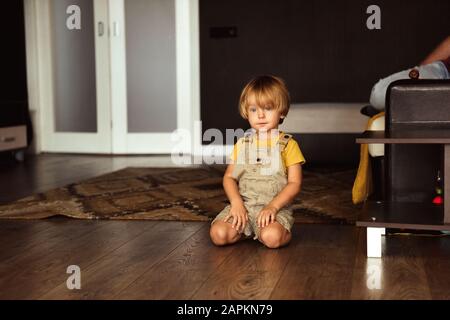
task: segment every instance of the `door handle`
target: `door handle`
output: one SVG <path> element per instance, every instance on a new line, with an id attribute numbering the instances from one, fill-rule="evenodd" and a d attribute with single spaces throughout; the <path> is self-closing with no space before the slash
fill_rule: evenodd
<path id="1" fill-rule="evenodd" d="M 100 37 L 104 35 L 104 23 L 100 21 L 99 23 L 98 21 L 98 36 L 100 36 Z"/>

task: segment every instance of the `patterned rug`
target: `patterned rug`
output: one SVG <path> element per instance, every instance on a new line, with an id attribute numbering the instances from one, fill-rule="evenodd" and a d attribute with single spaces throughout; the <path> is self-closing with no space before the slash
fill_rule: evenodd
<path id="1" fill-rule="evenodd" d="M 191 168 L 139 168 L 131 167 L 84 181 L 30 196 L 8 204 L 0 204 L 0 219 L 41 219 L 59 215 L 82 219 L 127 219 L 160 220 L 209 221 L 228 204 L 222 185 L 222 179 L 225 167 L 216 165 Z M 334 170 L 312 169 L 303 171 L 303 180 L 302 191 L 292 204 L 296 222 L 309 223 L 354 224 L 360 206 L 354 206 L 351 201 L 351 190 L 356 170 Z"/>

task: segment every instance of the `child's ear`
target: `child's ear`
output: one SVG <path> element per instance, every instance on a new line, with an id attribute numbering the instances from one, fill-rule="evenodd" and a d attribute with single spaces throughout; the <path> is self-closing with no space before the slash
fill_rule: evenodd
<path id="1" fill-rule="evenodd" d="M 282 124 L 284 120 L 285 116 L 283 115 L 280 117 L 279 124 Z"/>

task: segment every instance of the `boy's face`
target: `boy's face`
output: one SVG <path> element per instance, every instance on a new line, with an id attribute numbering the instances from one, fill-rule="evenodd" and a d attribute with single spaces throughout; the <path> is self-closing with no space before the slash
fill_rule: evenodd
<path id="1" fill-rule="evenodd" d="M 279 122 L 281 117 L 281 113 L 272 106 L 261 106 L 257 105 L 254 96 L 249 96 L 248 101 L 248 110 L 247 108 L 248 118 L 249 122 L 252 128 L 258 131 L 267 131 L 278 128 Z"/>

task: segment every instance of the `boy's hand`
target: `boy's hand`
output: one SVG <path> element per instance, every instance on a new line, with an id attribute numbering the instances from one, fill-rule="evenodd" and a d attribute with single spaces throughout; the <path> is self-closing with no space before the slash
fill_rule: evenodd
<path id="1" fill-rule="evenodd" d="M 248 220 L 248 214 L 246 209 L 243 203 L 239 203 L 237 204 L 231 204 L 231 208 L 229 214 L 224 220 L 226 223 L 232 216 L 233 218 L 232 227 L 236 229 L 238 232 L 242 232 L 244 229 Z"/>
<path id="2" fill-rule="evenodd" d="M 277 208 L 276 208 L 272 206 L 265 206 L 260 212 L 257 219 L 257 223 L 258 227 L 263 228 L 271 223 L 275 222 L 275 219 L 278 212 Z"/>

